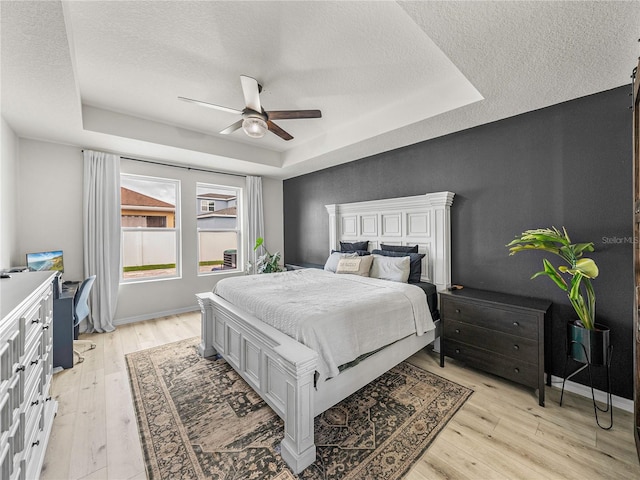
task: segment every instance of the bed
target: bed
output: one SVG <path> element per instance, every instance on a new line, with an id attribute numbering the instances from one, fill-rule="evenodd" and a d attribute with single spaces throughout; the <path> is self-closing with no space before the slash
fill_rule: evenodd
<path id="1" fill-rule="evenodd" d="M 416 333 L 401 336 L 388 345 L 362 356 L 348 368 L 334 369 L 318 352 L 287 334 L 259 318 L 269 307 L 255 306 L 239 307 L 232 296 L 205 292 L 196 295 L 202 314 L 202 339 L 198 352 L 205 357 L 219 354 L 236 370 L 284 421 L 284 437 L 281 443 L 281 455 L 294 473 L 298 473 L 315 461 L 314 418 L 416 352 L 437 340 L 437 319 L 423 331 L 416 326 Z M 379 249 L 383 245 L 416 245 L 422 255 L 420 281 L 434 285 L 439 292 L 450 286 L 450 208 L 455 194 L 449 192 L 438 192 L 424 195 L 326 206 L 329 217 L 329 250 L 340 250 L 341 242 L 356 242 L 368 239 L 369 250 Z M 352 277 L 321 272 L 298 271 L 278 274 L 289 285 L 295 275 L 315 281 L 323 276 Z M 282 312 L 274 310 L 269 321 L 277 323 Z M 412 295 L 420 288 L 412 286 L 406 290 Z M 287 322 L 283 323 L 279 328 L 287 332 Z"/>

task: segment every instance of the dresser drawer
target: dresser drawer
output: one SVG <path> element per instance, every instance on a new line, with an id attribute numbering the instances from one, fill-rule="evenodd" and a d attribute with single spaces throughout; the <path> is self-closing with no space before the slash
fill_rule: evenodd
<path id="1" fill-rule="evenodd" d="M 480 326 L 488 329 L 500 331 L 512 335 L 538 340 L 538 328 L 537 315 L 515 309 L 502 307 L 496 307 L 479 303 L 472 303 L 459 299 L 451 299 L 447 297 L 443 297 L 442 302 L 442 316 L 448 320 L 455 320 Z"/>
<path id="2" fill-rule="evenodd" d="M 490 330 L 485 328 L 470 324 L 447 319 L 444 325 L 445 334 L 448 343 L 449 340 L 463 343 L 474 346 L 497 353 L 506 357 L 517 359 L 534 364 L 538 364 L 538 342 L 529 338 L 520 337 Z"/>
<path id="3" fill-rule="evenodd" d="M 519 383 L 525 385 L 534 387 L 538 386 L 538 366 L 524 361 L 503 356 L 483 349 L 447 339 L 445 346 L 445 355 L 464 361 L 470 367 L 479 369 Z"/>

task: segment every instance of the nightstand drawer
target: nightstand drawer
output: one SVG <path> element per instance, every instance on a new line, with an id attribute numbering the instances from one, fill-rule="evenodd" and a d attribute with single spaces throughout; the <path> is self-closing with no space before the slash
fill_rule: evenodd
<path id="1" fill-rule="evenodd" d="M 489 329 L 500 331 L 512 335 L 538 340 L 538 323 L 536 315 L 504 307 L 500 308 L 476 303 L 471 303 L 458 299 L 452 299 L 448 297 L 442 297 L 442 314 L 448 320 L 455 320 L 480 326 Z"/>
<path id="2" fill-rule="evenodd" d="M 481 348 L 511 358 L 535 364 L 538 364 L 538 342 L 529 338 L 519 337 L 498 332 L 474 325 L 447 319 L 444 325 L 444 333 L 448 342 L 450 340 Z"/>
<path id="3" fill-rule="evenodd" d="M 527 362 L 510 358 L 476 347 L 471 346 L 448 339 L 446 340 L 444 354 L 451 357 L 465 362 L 470 367 L 479 369 L 522 384 L 534 387 L 538 385 L 538 366 Z"/>

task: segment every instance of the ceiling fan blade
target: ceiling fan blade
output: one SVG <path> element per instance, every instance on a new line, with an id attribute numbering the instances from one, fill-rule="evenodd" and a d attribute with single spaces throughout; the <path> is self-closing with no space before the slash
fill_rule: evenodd
<path id="1" fill-rule="evenodd" d="M 243 111 L 227 107 L 217 105 L 197 100 L 179 96 L 178 99 L 189 102 L 195 103 L 199 105 L 223 111 L 230 113 L 238 114 L 242 114 Z"/>
<path id="2" fill-rule="evenodd" d="M 268 130 L 272 132 L 280 137 L 286 141 L 288 141 L 294 138 L 293 136 L 292 136 L 270 120 L 267 121 Z"/>
<path id="3" fill-rule="evenodd" d="M 285 111 L 272 111 L 266 112 L 270 120 L 291 119 L 318 118 L 322 117 L 321 110 L 287 110 Z"/>
<path id="4" fill-rule="evenodd" d="M 240 78 L 246 106 L 250 109 L 255 111 L 262 114 L 262 109 L 259 96 L 260 88 L 258 83 L 256 79 L 247 76 L 241 75 Z"/>
<path id="5" fill-rule="evenodd" d="M 229 134 L 237 130 L 242 127 L 243 119 L 242 119 L 238 121 L 229 126 L 223 130 L 218 133 L 222 134 Z"/>

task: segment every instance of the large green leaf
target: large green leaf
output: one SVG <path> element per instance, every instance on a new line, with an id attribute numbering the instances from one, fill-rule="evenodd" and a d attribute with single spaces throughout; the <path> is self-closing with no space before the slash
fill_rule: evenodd
<path id="1" fill-rule="evenodd" d="M 530 278 L 533 279 L 539 277 L 537 276 L 546 275 L 559 286 L 562 290 L 567 291 L 568 287 L 565 281 L 562 277 L 548 260 L 543 259 L 544 270 L 536 273 Z"/>

